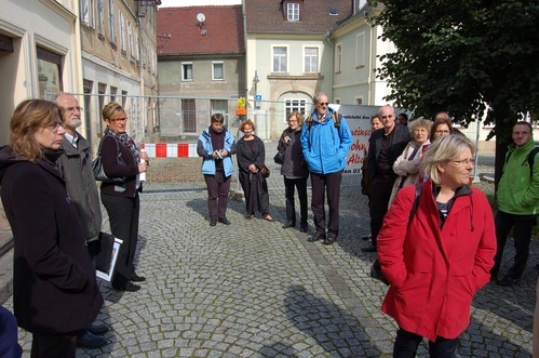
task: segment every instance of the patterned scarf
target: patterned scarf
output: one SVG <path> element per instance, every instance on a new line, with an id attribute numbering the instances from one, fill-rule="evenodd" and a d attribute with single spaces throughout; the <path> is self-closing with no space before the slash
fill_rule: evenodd
<path id="1" fill-rule="evenodd" d="M 135 143 L 131 137 L 126 133 L 118 133 L 112 130 L 108 127 L 104 130 L 104 135 L 110 135 L 116 138 L 120 144 L 121 144 L 128 148 L 131 152 L 137 163 L 140 163 L 139 151 Z"/>

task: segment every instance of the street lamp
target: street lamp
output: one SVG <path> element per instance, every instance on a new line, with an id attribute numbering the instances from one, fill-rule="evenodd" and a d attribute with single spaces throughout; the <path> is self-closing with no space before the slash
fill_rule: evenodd
<path id="1" fill-rule="evenodd" d="M 254 84 L 254 89 L 255 105 L 255 109 L 257 109 L 259 108 L 257 98 L 258 100 L 257 86 L 259 79 L 257 74 L 257 70 L 255 70 L 255 76 L 253 80 Z"/>

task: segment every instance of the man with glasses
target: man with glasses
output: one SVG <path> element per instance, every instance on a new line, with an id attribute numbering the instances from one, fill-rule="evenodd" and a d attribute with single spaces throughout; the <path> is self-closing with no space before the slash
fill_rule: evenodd
<path id="1" fill-rule="evenodd" d="M 497 245 L 497 253 L 495 257 L 495 264 L 491 271 L 491 280 L 497 281 L 507 237 L 512 229 L 515 249 L 514 262 L 504 277 L 496 283 L 501 286 L 511 286 L 519 282 L 525 269 L 529 253 L 529 247 L 532 229 L 536 224 L 536 218 L 539 211 L 539 163 L 533 164 L 538 160 L 536 156 L 538 152 L 533 141 L 532 128 L 529 122 L 519 121 L 513 127 L 512 134 L 513 144 L 509 146 L 498 187 L 497 194 L 498 211 L 495 218 Z"/>
<path id="2" fill-rule="evenodd" d="M 322 240 L 325 245 L 331 245 L 337 240 L 339 229 L 339 213 L 340 187 L 343 169 L 347 166 L 346 157 L 352 141 L 352 135 L 344 117 L 328 108 L 328 96 L 324 93 L 316 93 L 313 98 L 315 109 L 303 125 L 301 137 L 302 151 L 310 173 L 312 189 L 311 207 L 313 214 L 316 233 L 307 240 L 311 242 Z M 325 192 L 327 192 L 327 201 L 329 209 L 329 219 L 326 230 L 324 203 Z"/>
<path id="3" fill-rule="evenodd" d="M 376 242 L 377 236 L 382 226 L 383 219 L 388 209 L 388 205 L 391 195 L 393 185 L 397 176 L 392 169 L 393 164 L 403 151 L 412 138 L 407 127 L 399 123 L 396 123 L 396 118 L 394 108 L 388 105 L 379 108 L 378 117 L 382 123 L 383 128 L 373 131 L 369 140 L 369 150 L 367 160 L 369 178 L 371 183 L 370 202 L 370 208 L 372 243 L 370 246 L 362 249 L 363 252 L 376 252 Z"/>
<path id="4" fill-rule="evenodd" d="M 64 152 L 57 161 L 58 167 L 65 181 L 67 191 L 72 202 L 76 208 L 80 218 L 89 251 L 93 261 L 97 253 L 97 246 L 102 224 L 102 219 L 99 198 L 92 168 L 91 151 L 90 143 L 76 130 L 81 124 L 81 113 L 82 109 L 73 95 L 66 93 L 60 93 L 55 97 L 54 102 L 64 109 L 63 122 L 65 133 L 62 145 Z M 107 340 L 102 335 L 108 332 L 109 328 L 102 324 L 92 324 L 77 336 L 77 343 L 78 347 L 97 348 L 107 345 Z"/>

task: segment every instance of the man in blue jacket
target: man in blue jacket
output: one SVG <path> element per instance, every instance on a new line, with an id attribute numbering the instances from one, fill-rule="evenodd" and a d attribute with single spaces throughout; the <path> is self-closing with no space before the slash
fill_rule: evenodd
<path id="1" fill-rule="evenodd" d="M 343 169 L 347 166 L 346 157 L 352 141 L 352 135 L 344 117 L 328 108 L 328 96 L 324 93 L 316 93 L 313 99 L 315 109 L 303 124 L 301 139 L 302 150 L 310 172 L 312 189 L 311 209 L 314 217 L 315 232 L 307 241 L 312 242 L 323 240 L 324 245 L 331 245 L 337 240 L 339 229 L 339 212 L 340 188 Z M 324 204 L 324 195 L 326 191 L 329 210 L 329 220 L 326 231 Z"/>

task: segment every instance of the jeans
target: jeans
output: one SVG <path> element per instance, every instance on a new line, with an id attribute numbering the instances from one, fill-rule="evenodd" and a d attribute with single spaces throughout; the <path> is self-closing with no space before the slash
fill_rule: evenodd
<path id="1" fill-rule="evenodd" d="M 394 344 L 393 357 L 396 358 L 414 358 L 416 355 L 418 347 L 423 338 L 422 336 L 400 329 L 397 332 L 397 336 Z M 441 337 L 437 337 L 435 342 L 429 341 L 429 353 L 431 358 L 448 358 L 455 357 L 455 354 L 458 342 L 458 338 L 452 339 L 448 339 Z"/>
<path id="2" fill-rule="evenodd" d="M 300 202 L 300 215 L 301 225 L 307 225 L 308 210 L 307 203 L 307 177 L 303 178 L 295 179 L 290 179 L 284 178 L 285 190 L 286 214 L 287 222 L 296 225 L 295 196 L 295 189 L 297 189 L 299 202 Z"/>

